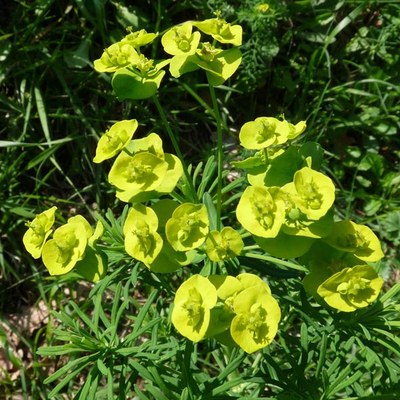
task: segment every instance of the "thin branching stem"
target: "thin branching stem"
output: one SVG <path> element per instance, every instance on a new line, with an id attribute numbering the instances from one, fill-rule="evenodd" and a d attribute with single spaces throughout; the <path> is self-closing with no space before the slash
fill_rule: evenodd
<path id="1" fill-rule="evenodd" d="M 218 173 L 217 194 L 217 203 L 216 207 L 217 213 L 217 230 L 221 230 L 221 215 L 222 193 L 222 184 L 223 162 L 223 150 L 222 127 L 222 121 L 218 105 L 214 87 L 209 83 L 209 88 L 213 106 L 217 129 L 217 169 Z"/>

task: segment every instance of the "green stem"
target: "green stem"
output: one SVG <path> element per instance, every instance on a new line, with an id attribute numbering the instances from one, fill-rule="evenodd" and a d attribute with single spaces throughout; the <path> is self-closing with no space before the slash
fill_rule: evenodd
<path id="1" fill-rule="evenodd" d="M 223 161 L 223 149 L 222 126 L 222 121 L 219 109 L 215 92 L 214 88 L 209 82 L 209 88 L 213 106 L 217 129 L 217 169 L 218 173 L 217 188 L 217 202 L 216 206 L 217 216 L 217 230 L 221 230 L 221 215 L 222 193 L 222 183 Z"/>
<path id="2" fill-rule="evenodd" d="M 155 94 L 152 98 L 155 105 L 158 111 L 164 126 L 168 134 L 170 140 L 174 148 L 175 153 L 181 161 L 183 166 L 184 176 L 187 186 L 190 190 L 192 197 L 192 201 L 199 204 L 199 199 L 192 180 L 178 143 L 167 118 L 163 108 Z"/>

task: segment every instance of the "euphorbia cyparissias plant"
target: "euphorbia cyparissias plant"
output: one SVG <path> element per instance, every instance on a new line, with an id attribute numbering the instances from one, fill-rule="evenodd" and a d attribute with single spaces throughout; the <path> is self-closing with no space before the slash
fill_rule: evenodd
<path id="1" fill-rule="evenodd" d="M 339 221 L 334 211 L 335 187 L 332 180 L 322 172 L 323 151 L 317 143 L 304 142 L 302 134 L 306 128 L 306 120 L 293 124 L 284 118 L 262 116 L 244 124 L 239 131 L 239 143 L 250 153 L 249 157 L 233 164 L 245 170 L 248 184 L 237 196 L 236 219 L 223 214 L 223 191 L 222 124 L 214 88 L 230 79 L 241 65 L 242 26 L 229 24 L 217 13 L 216 18 L 185 22 L 167 29 L 161 37 L 161 43 L 168 58 L 157 60 L 146 57 L 146 47 L 154 42 L 160 35 L 142 30 L 135 32 L 130 29 L 120 41 L 109 46 L 94 63 L 95 71 L 112 74 L 111 85 L 119 101 L 152 98 L 177 155 L 164 152 L 162 136 L 152 132 L 143 138 L 133 138 L 140 124 L 136 119 L 121 120 L 112 125 L 100 138 L 93 161 L 99 163 L 115 157 L 108 175 L 109 182 L 115 189 L 117 198 L 127 204 L 121 224 L 122 238 L 126 255 L 145 265 L 152 274 L 173 272 L 190 265 L 182 274 L 196 270 L 176 291 L 171 319 L 177 331 L 186 338 L 197 343 L 210 337 L 226 345 L 239 347 L 247 353 L 253 353 L 271 344 L 279 329 L 281 310 L 266 281 L 251 273 L 244 273 L 238 256 L 275 259 L 271 256 L 287 259 L 298 259 L 299 263 L 283 260 L 286 266 L 309 271 L 304 280 L 306 291 L 322 305 L 339 311 L 350 312 L 365 307 L 377 299 L 383 282 L 371 264 L 381 259 L 383 255 L 378 239 L 369 228 L 351 221 Z M 185 165 L 178 142 L 156 94 L 166 74 L 168 66 L 171 77 L 176 78 L 196 70 L 205 70 L 217 128 L 217 188 L 196 189 L 198 172 Z M 24 237 L 24 244 L 33 257 L 41 258 L 52 276 L 73 271 L 92 281 L 100 280 L 106 273 L 107 259 L 101 247 L 96 244 L 103 234 L 103 225 L 98 223 L 94 232 L 87 220 L 81 216 L 72 217 L 62 227 L 53 228 L 56 206 L 34 218 Z M 233 268 L 237 269 L 233 275 L 226 275 Z"/>

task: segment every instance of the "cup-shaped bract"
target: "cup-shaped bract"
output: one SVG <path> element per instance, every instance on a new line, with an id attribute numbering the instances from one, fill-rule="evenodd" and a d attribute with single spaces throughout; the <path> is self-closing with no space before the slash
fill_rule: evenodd
<path id="1" fill-rule="evenodd" d="M 242 290 L 243 290 L 243 286 L 239 279 L 235 277 L 227 275 L 210 275 L 208 278 L 210 282 L 214 285 L 217 290 L 217 294 L 218 298 L 224 302 L 227 302 L 230 307 L 232 306 L 232 302 L 235 295 Z"/>
<path id="2" fill-rule="evenodd" d="M 224 332 L 229 332 L 231 322 L 235 314 L 233 313 L 232 305 L 234 298 L 243 288 L 239 280 L 233 276 L 225 275 L 212 275 L 207 278 L 215 287 L 217 290 L 218 301 L 215 307 L 211 311 L 211 319 L 209 327 L 207 331 L 207 337 L 214 337 Z"/>
<path id="3" fill-rule="evenodd" d="M 87 239 L 90 239 L 93 235 L 93 230 L 90 224 L 86 219 L 86 218 L 81 215 L 78 214 L 68 219 L 67 223 L 71 224 L 78 223 L 76 224 L 81 224 L 84 226 L 86 234 Z"/>
<path id="4" fill-rule="evenodd" d="M 117 97 L 121 101 L 127 99 L 139 100 L 148 98 L 154 95 L 157 91 L 166 72 L 162 69 L 169 63 L 169 60 L 155 61 L 147 58 L 142 54 L 141 54 L 134 65 L 130 67 L 118 69 L 113 76 L 111 83 Z"/>
<path id="5" fill-rule="evenodd" d="M 116 159 L 108 175 L 109 182 L 121 190 L 129 191 L 131 197 L 143 191 L 150 191 L 155 189 L 160 185 L 164 178 L 168 168 L 168 164 L 164 160 L 164 159 L 148 152 L 142 152 L 135 154 L 132 156 L 122 151 Z"/>
<path id="6" fill-rule="evenodd" d="M 173 249 L 167 240 L 163 240 L 162 248 L 155 259 L 150 264 L 146 265 L 150 271 L 157 273 L 170 273 L 182 268 L 182 266 L 190 264 L 193 260 L 196 255 L 197 254 L 195 250 L 184 252 L 179 252 Z"/>
<path id="7" fill-rule="evenodd" d="M 89 237 L 92 235 L 90 224 L 81 216 L 70 218 L 68 222 L 55 230 L 52 239 L 48 240 L 43 247 L 42 252 L 42 260 L 51 275 L 58 275 L 65 274 L 72 270 L 78 261 L 80 261 L 84 256 Z"/>
<path id="8" fill-rule="evenodd" d="M 107 271 L 107 263 L 108 259 L 105 253 L 97 247 L 97 243 L 104 232 L 104 225 L 98 220 L 93 234 L 91 234 L 92 230 L 88 222 L 82 216 L 76 216 L 68 221 L 80 220 L 76 217 L 81 217 L 81 221 L 86 225 L 86 230 L 88 237 L 88 244 L 85 251 L 84 257 L 75 264 L 74 271 L 86 279 L 92 282 L 96 282 L 103 278 Z"/>
<path id="9" fill-rule="evenodd" d="M 249 273 L 241 273 L 243 274 L 239 274 L 236 278 L 240 283 L 242 286 L 242 290 L 252 287 L 256 286 L 260 286 L 270 294 L 271 294 L 271 291 L 267 283 L 257 275 Z"/>
<path id="10" fill-rule="evenodd" d="M 368 265 L 358 265 L 351 268 L 345 268 L 331 276 L 318 286 L 317 292 L 319 296 L 323 298 L 328 305 L 340 311 L 347 312 L 352 312 L 356 310 L 367 306 L 377 299 L 383 284 L 383 280 L 376 272 L 372 266 Z"/>
<path id="11" fill-rule="evenodd" d="M 163 145 L 161 137 L 154 132 L 143 138 L 132 140 L 128 145 L 126 149 L 130 154 L 133 154 L 141 152 L 148 152 L 160 158 L 164 157 Z"/>
<path id="12" fill-rule="evenodd" d="M 123 228 L 123 232 L 125 237 L 124 242 L 125 249 L 128 254 L 134 258 L 142 262 L 148 267 L 156 258 L 160 252 L 163 246 L 163 241 L 161 237 L 157 232 L 158 224 L 158 219 L 156 214 L 152 209 L 141 204 L 135 204 L 130 210 L 125 221 Z"/>
<path id="13" fill-rule="evenodd" d="M 129 33 L 121 40 L 121 43 L 128 44 L 132 46 L 133 48 L 138 49 L 141 47 L 151 43 L 158 35 L 158 33 L 149 33 L 144 29 L 142 29 L 138 31 L 133 31 L 132 28 L 127 29 Z"/>
<path id="14" fill-rule="evenodd" d="M 96 247 L 98 241 L 103 234 L 104 232 L 104 226 L 101 221 L 97 221 L 95 229 L 93 233 L 93 234 L 88 237 L 88 245 L 94 248 L 95 247 Z"/>
<path id="15" fill-rule="evenodd" d="M 243 125 L 239 133 L 240 144 L 246 149 L 260 150 L 273 145 L 280 145 L 295 138 L 305 130 L 306 126 L 305 121 L 300 121 L 298 124 L 294 125 L 285 120 L 282 121 L 272 117 L 258 117 L 253 121 L 249 121 Z"/>
<path id="16" fill-rule="evenodd" d="M 384 255 L 382 251 L 380 241 L 371 229 L 364 225 L 356 224 L 355 222 L 346 220 L 347 221 L 339 221 L 334 224 L 332 231 L 329 236 L 324 239 L 331 246 L 343 251 L 352 253 L 356 257 L 366 262 L 376 262 L 383 258 Z"/>
<path id="17" fill-rule="evenodd" d="M 127 202 L 133 201 L 140 202 L 146 201 L 153 197 L 157 197 L 165 193 L 170 193 L 175 187 L 183 173 L 183 168 L 180 159 L 174 155 L 163 152 L 161 137 L 155 133 L 151 133 L 147 137 L 130 141 L 122 153 L 117 157 L 109 174 L 109 181 L 118 188 L 116 196 L 121 200 Z M 131 169 L 133 169 L 134 174 L 133 175 Z"/>
<path id="18" fill-rule="evenodd" d="M 138 63 L 140 57 L 134 47 L 127 43 L 119 42 L 113 44 L 104 50 L 102 56 L 98 59 L 94 61 L 94 69 L 98 72 L 103 72 L 112 73 L 118 70 Z"/>
<path id="19" fill-rule="evenodd" d="M 164 156 L 164 160 L 167 164 L 167 170 L 164 177 L 159 186 L 157 186 L 156 191 L 161 194 L 165 193 L 169 193 L 173 191 L 183 174 L 183 168 L 181 160 L 173 154 L 165 153 Z"/>
<path id="20" fill-rule="evenodd" d="M 206 206 L 202 204 L 184 203 L 177 207 L 174 211 L 171 218 L 166 222 L 166 235 L 167 239 L 173 248 L 177 251 L 187 251 L 197 248 L 203 244 L 209 231 L 209 220 Z"/>
<path id="21" fill-rule="evenodd" d="M 323 216 L 317 220 L 310 219 L 309 216 L 300 210 L 298 205 L 300 202 L 298 194 L 292 182 L 282 187 L 282 195 L 285 202 L 285 218 L 282 230 L 285 234 L 290 235 L 312 238 L 319 238 L 328 236 L 332 230 L 333 224 L 333 213 L 331 209 Z"/>
<path id="22" fill-rule="evenodd" d="M 282 226 L 282 229 L 279 233 L 275 238 L 262 238 L 255 236 L 254 238 L 256 242 L 260 247 L 271 255 L 277 257 L 289 259 L 298 257 L 304 254 L 308 251 L 315 240 L 314 238 L 297 235 L 288 235 L 283 232 L 284 226 Z"/>
<path id="23" fill-rule="evenodd" d="M 138 126 L 138 122 L 135 118 L 131 120 L 126 120 L 120 121 L 112 125 L 110 129 L 108 130 L 101 136 L 97 145 L 96 152 L 95 156 L 93 160 L 95 163 L 99 163 L 107 159 L 114 157 L 118 153 L 125 147 L 126 147 L 131 140 Z"/>
<path id="24" fill-rule="evenodd" d="M 190 58 L 191 62 L 193 60 L 196 65 L 206 71 L 207 78 L 210 85 L 215 86 L 221 85 L 235 73 L 239 66 L 242 60 L 242 54 L 238 48 L 233 48 L 225 50 L 217 49 L 209 43 L 201 43 L 201 48 L 197 50 L 195 58 Z"/>
<path id="25" fill-rule="evenodd" d="M 187 56 L 195 54 L 196 51 L 199 44 L 201 35 L 200 32 L 192 32 L 193 25 L 189 21 L 182 24 L 175 26 L 170 29 L 162 36 L 161 41 L 165 52 L 171 55 L 176 56 Z"/>
<path id="26" fill-rule="evenodd" d="M 30 253 L 32 257 L 36 259 L 40 258 L 44 244 L 52 231 L 52 227 L 54 223 L 55 219 L 55 213 L 58 207 L 54 206 L 49 209 L 37 215 L 32 221 L 27 223 L 28 229 L 25 233 L 23 237 L 23 243 L 26 250 Z"/>
<path id="27" fill-rule="evenodd" d="M 215 230 L 210 232 L 206 240 L 205 247 L 206 253 L 210 260 L 215 262 L 224 261 L 239 256 L 244 246 L 244 244 L 240 234 L 236 230 L 231 227 L 224 227 L 220 232 Z"/>
<path id="28" fill-rule="evenodd" d="M 192 22 L 193 26 L 197 27 L 201 31 L 206 34 L 211 36 L 217 41 L 221 43 L 227 44 L 231 44 L 235 46 L 240 46 L 242 43 L 242 27 L 239 25 L 232 25 L 221 18 L 217 17 L 218 18 L 207 19 L 203 21 L 198 21 Z"/>
<path id="29" fill-rule="evenodd" d="M 266 238 L 272 238 L 277 236 L 284 220 L 285 216 L 285 205 L 280 195 L 278 188 L 274 187 L 252 186 L 248 186 L 243 193 L 236 209 L 236 215 L 238 220 L 246 230 L 255 235 Z"/>
<path id="30" fill-rule="evenodd" d="M 281 312 L 278 303 L 272 296 L 267 288 L 263 285 L 259 284 L 246 288 L 236 295 L 233 301 L 233 311 L 236 314 L 231 323 L 230 332 L 233 339 L 245 352 L 252 353 L 269 345 L 276 335 L 281 316 Z"/>
<path id="31" fill-rule="evenodd" d="M 173 309 L 171 319 L 173 324 L 180 334 L 194 342 L 198 342 L 204 338 L 210 323 L 210 310 L 217 304 L 217 290 L 213 284 L 206 278 L 197 274 L 191 277 L 182 284 L 178 289 L 175 296 Z"/>
<path id="32" fill-rule="evenodd" d="M 318 220 L 325 215 L 332 206 L 335 199 L 335 187 L 331 179 L 325 175 L 308 167 L 303 167 L 294 174 L 293 182 L 287 184 L 281 189 L 285 192 L 288 193 L 292 200 L 300 211 L 306 215 L 311 220 Z"/>
<path id="33" fill-rule="evenodd" d="M 259 117 L 252 121 L 246 122 L 241 128 L 239 134 L 240 143 L 242 147 L 249 149 L 259 150 L 275 144 L 276 144 L 277 140 L 276 132 L 276 125 L 279 121 L 275 118 L 269 117 Z"/>

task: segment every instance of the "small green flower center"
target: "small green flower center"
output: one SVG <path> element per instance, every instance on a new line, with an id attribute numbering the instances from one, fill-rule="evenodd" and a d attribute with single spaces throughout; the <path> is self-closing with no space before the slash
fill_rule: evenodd
<path id="1" fill-rule="evenodd" d="M 206 43 L 202 43 L 202 47 L 200 51 L 200 57 L 209 62 L 213 61 L 215 56 L 218 52 L 217 49 L 208 42 L 204 42 Z"/>
<path id="2" fill-rule="evenodd" d="M 267 316 L 267 312 L 261 305 L 256 303 L 251 306 L 250 310 L 250 314 L 248 318 L 248 323 L 247 325 L 248 329 L 252 334 L 253 338 L 255 342 L 264 342 L 268 334 L 268 326 L 265 321 Z"/>
<path id="3" fill-rule="evenodd" d="M 256 130 L 255 139 L 257 143 L 262 143 L 266 141 L 274 138 L 275 134 L 275 130 L 276 124 L 273 122 L 263 120 L 259 120 L 257 121 L 256 122 Z"/>
<path id="4" fill-rule="evenodd" d="M 178 30 L 176 31 L 175 32 L 174 39 L 176 44 L 179 49 L 185 52 L 189 51 L 191 45 L 192 35 L 189 35 L 184 32 L 180 31 L 182 30 Z"/>
<path id="5" fill-rule="evenodd" d="M 194 213 L 193 213 L 181 218 L 179 223 L 181 227 L 178 232 L 177 237 L 180 242 L 184 242 L 189 239 L 191 232 L 195 229 L 199 222 L 196 214 Z"/>
<path id="6" fill-rule="evenodd" d="M 139 58 L 139 60 L 136 65 L 136 68 L 143 73 L 150 73 L 154 71 L 154 60 L 150 59 L 150 60 L 142 54 L 141 54 Z"/>
<path id="7" fill-rule="evenodd" d="M 126 28 L 127 32 L 129 32 L 129 34 L 125 36 L 125 39 L 128 41 L 133 41 L 143 35 L 143 32 L 141 31 L 133 31 L 133 26 L 132 28 L 131 26 Z"/>
<path id="8" fill-rule="evenodd" d="M 106 131 L 105 136 L 107 138 L 108 144 L 111 148 L 116 149 L 123 146 L 124 142 L 125 141 L 121 138 L 127 135 L 127 132 L 125 131 L 120 132 L 120 134 L 116 135 L 116 134 L 109 131 Z"/>
<path id="9" fill-rule="evenodd" d="M 272 199 L 265 198 L 261 199 L 256 195 L 251 206 L 255 216 L 257 220 L 264 229 L 269 229 L 273 226 L 274 222 L 274 211 L 275 207 Z"/>
<path id="10" fill-rule="evenodd" d="M 301 194 L 306 204 L 307 208 L 314 209 L 312 210 L 317 210 L 321 208 L 322 202 L 322 194 L 318 192 L 318 188 L 313 179 L 311 181 L 306 183 L 301 189 Z"/>
<path id="11" fill-rule="evenodd" d="M 225 238 L 226 237 L 221 237 L 221 240 L 216 244 L 215 249 L 216 252 L 218 256 L 221 260 L 224 260 L 228 258 L 229 257 L 230 245 L 230 241 Z"/>
<path id="12" fill-rule="evenodd" d="M 73 231 L 65 232 L 59 234 L 55 233 L 54 238 L 56 246 L 59 250 L 57 258 L 57 263 L 63 264 L 70 260 L 73 250 L 76 246 L 78 239 Z"/>
<path id="13" fill-rule="evenodd" d="M 222 12 L 219 10 L 218 10 L 213 13 L 216 15 L 215 26 L 216 30 L 215 34 L 216 33 L 222 36 L 229 34 L 229 32 L 230 24 L 226 22 L 222 17 L 221 19 Z"/>
<path id="14" fill-rule="evenodd" d="M 290 220 L 294 222 L 298 220 L 299 219 L 301 215 L 301 211 L 297 208 L 293 208 L 288 212 L 287 216 Z"/>
<path id="15" fill-rule="evenodd" d="M 139 163 L 135 160 L 129 163 L 126 169 L 123 173 L 123 175 L 129 183 L 130 182 L 136 182 L 140 184 L 145 183 L 152 171 L 152 169 L 150 165 Z"/>
<path id="16" fill-rule="evenodd" d="M 180 50 L 185 51 L 185 52 L 190 50 L 190 41 L 186 39 L 182 39 L 177 42 L 177 45 Z"/>
<path id="17" fill-rule="evenodd" d="M 111 48 L 105 49 L 105 53 L 107 57 L 108 55 L 108 60 L 104 60 L 104 64 L 114 66 L 120 66 L 122 67 L 127 65 L 130 64 L 129 58 L 130 59 L 132 53 L 132 49 L 130 45 L 125 45 L 121 46 L 115 45 L 116 46 L 111 46 Z"/>
<path id="18" fill-rule="evenodd" d="M 353 233 L 349 233 L 337 238 L 337 244 L 341 247 L 347 248 L 351 248 L 353 249 L 357 247 L 357 238 L 355 234 Z"/>
<path id="19" fill-rule="evenodd" d="M 182 306 L 186 313 L 188 321 L 188 325 L 195 327 L 199 325 L 203 319 L 203 315 L 202 298 L 199 292 L 195 288 L 189 289 L 189 297 L 188 295 L 189 300 Z"/>
<path id="20" fill-rule="evenodd" d="M 364 278 L 358 277 L 352 277 L 349 281 L 340 283 L 337 288 L 337 290 L 340 294 L 349 296 L 354 297 L 358 295 L 360 291 L 364 290 L 369 288 L 370 284 L 369 286 L 370 281 Z"/>
<path id="21" fill-rule="evenodd" d="M 149 254 L 154 246 L 154 241 L 148 225 L 145 221 L 139 221 L 141 220 L 137 221 L 135 226 L 133 230 L 132 231 L 134 235 L 138 238 L 141 251 L 146 254 Z"/>

